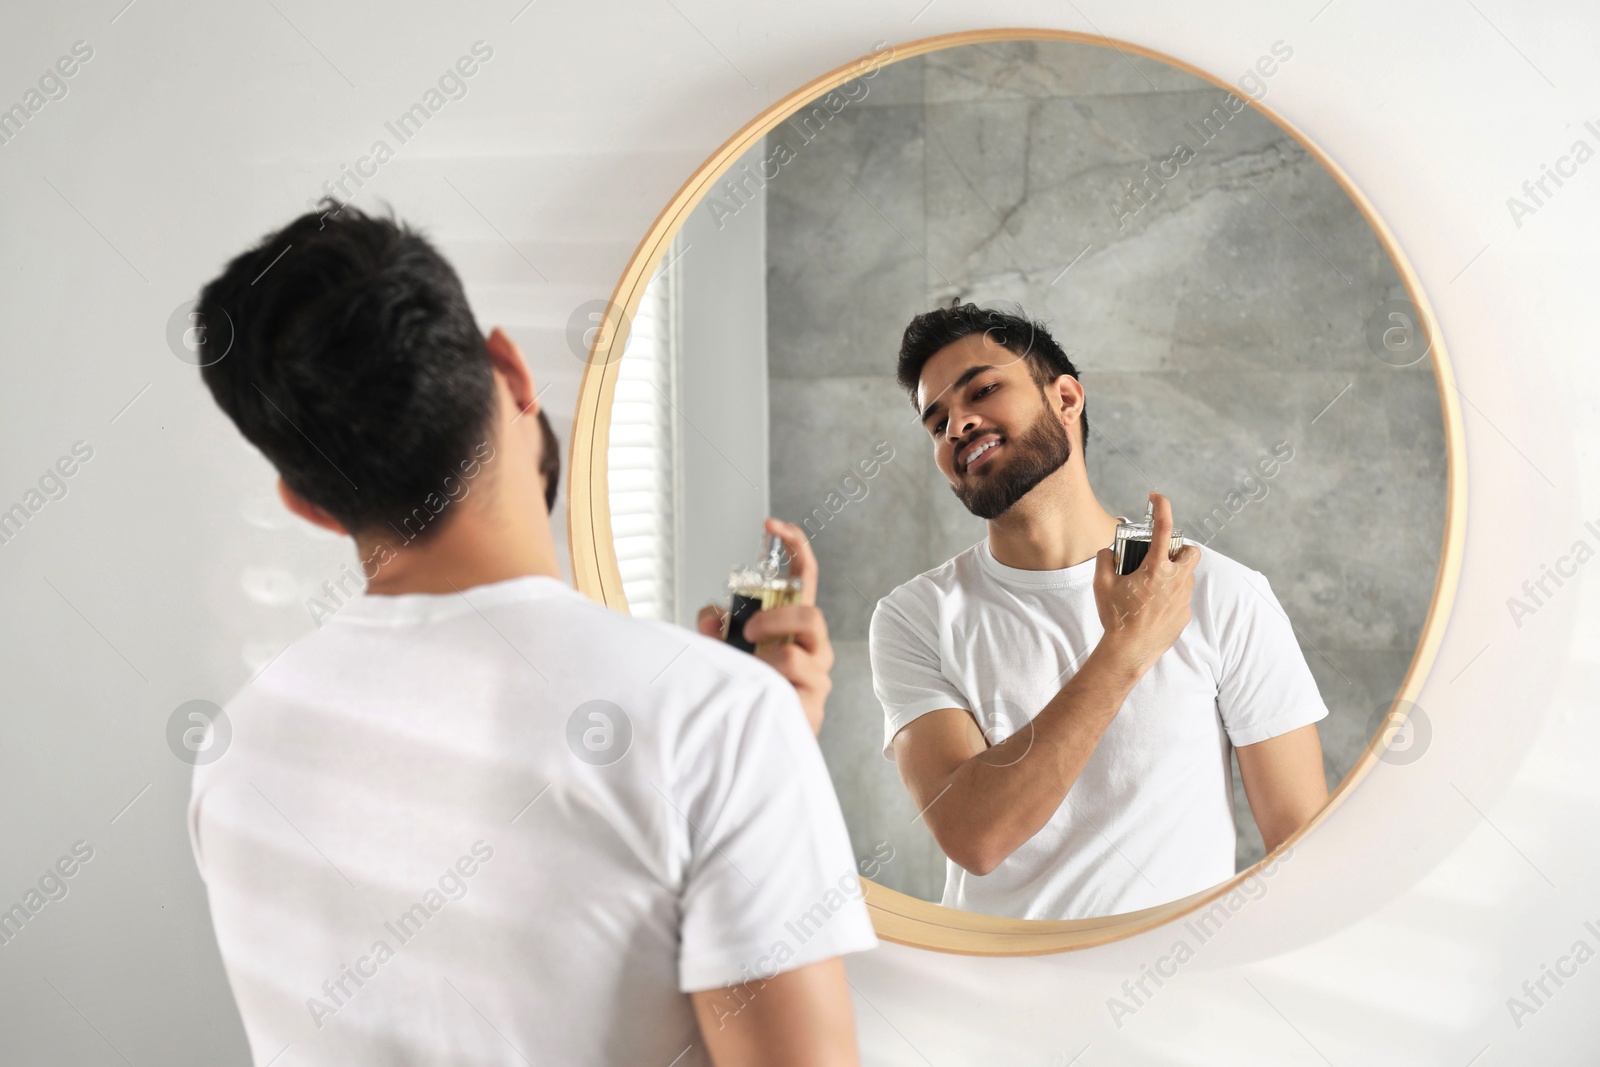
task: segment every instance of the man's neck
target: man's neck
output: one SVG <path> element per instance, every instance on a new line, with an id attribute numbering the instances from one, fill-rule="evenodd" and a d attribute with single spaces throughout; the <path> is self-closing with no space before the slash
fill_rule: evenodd
<path id="1" fill-rule="evenodd" d="M 1117 520 L 1100 505 L 1090 486 L 1080 458 L 1074 457 L 1001 515 L 988 523 L 990 552 L 999 564 L 1024 570 L 1060 570 L 1092 559 L 1099 550 L 1113 545 Z"/>
<path id="2" fill-rule="evenodd" d="M 406 542 L 400 535 L 357 543 L 362 559 L 380 563 L 376 576 L 368 580 L 366 593 L 376 595 L 461 592 L 476 586 L 528 575 L 542 575 L 561 579 L 549 520 L 539 499 L 536 510 L 516 509 L 526 514 L 504 514 L 485 498 L 468 498 L 449 505 L 436 521 L 444 523 L 430 540 Z M 453 516 L 447 512 L 452 508 L 460 509 Z"/>

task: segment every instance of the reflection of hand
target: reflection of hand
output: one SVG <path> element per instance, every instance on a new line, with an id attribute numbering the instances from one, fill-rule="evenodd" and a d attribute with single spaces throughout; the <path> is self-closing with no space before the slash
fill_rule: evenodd
<path id="1" fill-rule="evenodd" d="M 1116 575 L 1113 549 L 1102 549 L 1098 554 L 1093 593 L 1104 632 L 1101 642 L 1141 676 L 1168 650 L 1191 619 L 1190 602 L 1200 549 L 1186 544 L 1171 558 L 1167 553 L 1174 524 L 1169 500 L 1158 492 L 1150 494 L 1154 510 L 1151 549 L 1135 571 L 1127 575 Z"/>
<path id="2" fill-rule="evenodd" d="M 699 633 L 711 637 L 720 639 L 724 638 L 723 629 L 726 613 L 725 609 L 715 603 L 708 603 L 700 609 L 697 618 L 697 628 Z"/>
<path id="3" fill-rule="evenodd" d="M 830 670 L 835 660 L 824 616 L 815 605 L 818 564 L 803 531 L 793 525 L 770 517 L 765 524 L 766 530 L 781 537 L 790 558 L 789 574 L 802 582 L 799 603 L 759 611 L 745 623 L 744 637 L 759 648 L 755 654 L 783 675 L 795 687 L 814 735 L 819 732 L 824 718 L 826 698 L 831 689 Z M 696 621 L 700 634 L 721 638 L 725 612 L 719 605 L 709 604 L 701 608 Z"/>

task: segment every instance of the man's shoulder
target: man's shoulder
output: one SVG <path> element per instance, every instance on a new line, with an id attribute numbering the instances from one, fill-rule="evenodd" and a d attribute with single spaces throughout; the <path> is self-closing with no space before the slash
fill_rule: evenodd
<path id="1" fill-rule="evenodd" d="M 1200 558 L 1195 571 L 1195 579 L 1197 586 L 1203 582 L 1215 589 L 1241 589 L 1246 582 L 1260 582 L 1265 578 L 1260 572 L 1212 547 L 1205 546 L 1189 538 L 1185 538 L 1185 544 L 1197 547 L 1200 551 Z"/>
<path id="2" fill-rule="evenodd" d="M 694 661 L 707 670 L 707 677 L 725 678 L 739 684 L 769 686 L 775 683 L 789 684 L 768 663 L 717 638 L 709 637 L 694 630 L 661 620 L 639 618 L 620 615 L 625 630 L 646 642 L 664 641 L 684 649 L 682 659 Z"/>
<path id="3" fill-rule="evenodd" d="M 532 663 L 550 683 L 583 686 L 603 681 L 605 688 L 620 693 L 659 695 L 676 690 L 689 702 L 712 699 L 731 684 L 741 690 L 783 682 L 782 676 L 765 663 L 721 641 L 667 621 L 634 616 L 594 600 L 577 590 L 566 586 L 536 598 L 517 598 L 477 606 L 502 639 L 483 643 L 481 653 L 487 659 Z M 329 661 L 349 652 L 336 638 L 356 631 L 341 627 L 337 616 L 326 625 L 292 641 L 261 676 L 275 673 L 286 680 L 304 672 L 325 674 Z M 396 633 L 396 655 L 403 655 L 417 635 Z M 389 632 L 381 628 L 367 631 L 369 635 Z"/>
<path id="4" fill-rule="evenodd" d="M 745 692 L 753 688 L 788 688 L 788 683 L 769 664 L 718 639 L 666 620 L 634 616 L 578 595 L 570 599 L 574 628 L 584 634 L 583 649 L 575 649 L 574 667 L 589 659 L 592 668 L 609 676 L 613 682 L 643 690 L 687 689 L 692 692 L 691 700 L 710 699 L 731 687 Z M 584 656 L 585 649 L 595 654 Z"/>
<path id="5" fill-rule="evenodd" d="M 1230 616 L 1242 607 L 1248 608 L 1258 605 L 1262 597 L 1272 595 L 1270 583 L 1263 573 L 1236 559 L 1186 538 L 1186 544 L 1194 544 L 1201 549 L 1201 556 L 1195 570 L 1194 598 L 1200 614 L 1213 619 Z"/>
<path id="6" fill-rule="evenodd" d="M 938 601 L 958 587 L 969 584 L 978 576 L 977 555 L 983 543 L 978 542 L 945 562 L 922 572 L 897 585 L 877 602 L 874 609 L 874 617 L 887 610 L 913 616 L 925 612 L 936 605 Z"/>

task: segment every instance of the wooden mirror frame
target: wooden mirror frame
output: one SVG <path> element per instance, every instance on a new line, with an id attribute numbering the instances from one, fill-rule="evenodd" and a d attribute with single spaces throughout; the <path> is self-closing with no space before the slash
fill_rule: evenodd
<path id="1" fill-rule="evenodd" d="M 568 536 L 573 578 L 578 589 L 600 603 L 627 612 L 612 535 L 606 462 L 612 400 L 627 331 L 651 276 L 691 210 L 747 149 L 810 101 L 868 71 L 891 62 L 967 44 L 1023 40 L 1070 41 L 1155 59 L 1232 93 L 1232 88 L 1216 77 L 1168 55 L 1126 42 L 1077 32 L 1046 29 L 1002 28 L 937 35 L 882 49 L 811 80 L 768 107 L 728 139 L 683 184 L 643 237 L 613 292 L 604 321 L 596 329 L 581 382 L 569 449 Z M 862 878 L 866 901 L 880 939 L 948 953 L 1002 956 L 1047 954 L 1094 946 L 1153 930 L 1225 897 L 1247 878 L 1286 855 L 1350 793 L 1379 759 L 1381 729 L 1316 816 L 1260 862 L 1217 886 L 1159 906 L 1128 913 L 1077 920 L 1025 920 L 965 912 L 916 898 Z M 1370 202 L 1336 164 L 1292 124 L 1257 100 L 1242 98 L 1302 146 L 1335 179 L 1363 215 L 1392 262 L 1431 341 L 1430 352 L 1442 409 L 1447 468 L 1446 518 L 1434 593 L 1414 656 L 1390 712 L 1414 702 L 1436 658 L 1458 582 L 1465 533 L 1466 483 L 1463 429 L 1452 372 L 1441 335 L 1416 273 Z"/>

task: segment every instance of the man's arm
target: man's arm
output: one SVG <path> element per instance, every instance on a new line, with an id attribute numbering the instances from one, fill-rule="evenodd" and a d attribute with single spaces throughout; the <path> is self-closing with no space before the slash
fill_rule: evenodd
<path id="1" fill-rule="evenodd" d="M 1029 724 L 998 745 L 988 746 L 970 714 L 960 708 L 944 709 L 920 716 L 894 735 L 893 744 L 902 779 L 941 849 L 956 864 L 977 875 L 985 875 L 1041 829 L 1055 813 L 1137 681 L 1173 643 L 1190 618 L 1190 597 L 1200 549 L 1188 544 L 1173 558 L 1152 551 L 1133 575 L 1117 576 L 1110 548 L 1098 553 L 1094 592 L 1105 635 L 1080 668 Z M 1172 526 L 1170 502 L 1155 493 L 1154 544 L 1168 545 Z"/>
<path id="2" fill-rule="evenodd" d="M 1313 722 L 1279 735 L 1235 750 L 1246 797 L 1269 854 L 1320 811 L 1328 799 L 1319 734 Z"/>
<path id="3" fill-rule="evenodd" d="M 787 971 L 765 980 L 758 978 L 745 985 L 696 992 L 690 995 L 703 1039 L 715 1067 L 853 1067 L 860 1062 L 845 966 L 838 956 Z"/>
<path id="4" fill-rule="evenodd" d="M 850 992 L 842 959 L 836 955 L 798 966 L 769 978 L 755 977 L 742 984 L 693 992 L 690 996 L 704 1043 L 714 1067 L 857 1067 L 859 1060 Z M 803 583 L 798 604 L 760 611 L 745 624 L 745 637 L 753 643 L 789 636 L 792 640 L 756 654 L 792 684 L 813 739 L 822 725 L 834 656 L 822 613 L 815 605 L 819 564 L 801 528 L 770 517 L 764 527 L 781 538 L 790 557 L 789 573 Z M 806 840 L 805 819 L 831 821 L 845 869 L 853 877 L 847 835 L 818 751 L 813 743 L 805 755 L 815 760 L 814 792 L 804 811 L 790 811 L 785 826 L 771 799 L 777 766 L 746 774 L 756 791 L 750 800 L 760 817 L 745 821 L 744 835 L 770 853 L 770 842 L 783 840 L 803 856 L 801 866 L 817 864 L 830 827 L 824 825 Z M 859 951 L 872 936 L 857 894 L 844 906 L 859 909 L 864 936 L 849 933 L 852 917 L 836 917 L 806 952 L 818 956 L 817 947 L 831 944 L 832 951 Z M 697 621 L 700 634 L 720 639 L 725 614 L 719 604 L 702 607 Z M 762 891 L 786 883 L 803 885 L 806 871 L 791 866 L 788 876 L 763 883 Z M 727 907 L 704 909 L 714 927 L 725 930 Z M 797 913 L 793 904 L 769 909 L 774 919 Z M 732 870 L 734 862 L 715 841 L 706 841 Z"/>
<path id="5" fill-rule="evenodd" d="M 977 875 L 985 875 L 1042 828 L 1055 813 L 1142 672 L 1112 652 L 1101 653 L 1103 643 L 1032 721 L 1000 744 L 989 746 L 970 713 L 962 709 L 944 709 L 920 716 L 897 733 L 892 742 L 901 777 L 940 848 L 956 864 Z"/>

